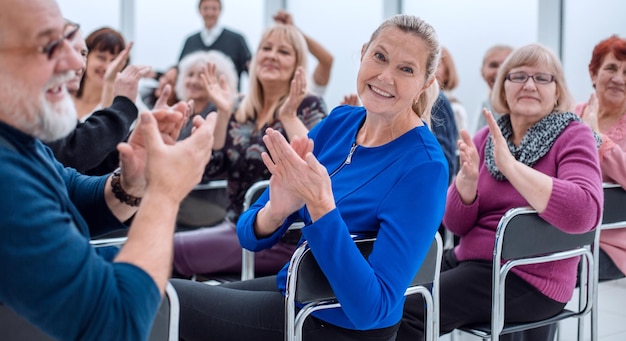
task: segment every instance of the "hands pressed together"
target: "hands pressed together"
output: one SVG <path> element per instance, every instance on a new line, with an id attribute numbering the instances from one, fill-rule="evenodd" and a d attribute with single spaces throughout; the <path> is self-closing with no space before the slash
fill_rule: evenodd
<path id="1" fill-rule="evenodd" d="M 168 107 L 165 103 L 171 89 L 168 84 L 163 91 L 166 96 L 161 96 L 153 111 L 141 113 L 136 127 L 131 134 L 127 142 L 118 144 L 122 174 L 122 186 L 127 193 L 140 197 L 150 188 L 154 188 L 159 191 L 168 195 L 175 201 L 180 202 L 201 179 L 204 169 L 210 158 L 213 144 L 213 134 L 216 118 L 215 114 L 208 115 L 206 119 L 198 116 L 193 118 L 194 127 L 190 137 L 182 141 L 176 142 L 181 128 L 190 117 L 192 103 L 180 102 Z"/>
<path id="2" fill-rule="evenodd" d="M 305 137 L 294 137 L 290 144 L 281 133 L 268 127 L 263 138 L 269 153 L 262 153 L 264 163 L 272 175 L 270 179 L 270 200 L 271 214 L 277 221 L 281 221 L 304 205 L 306 205 L 313 221 L 318 219 L 336 207 L 331 186 L 331 181 L 326 169 L 315 157 L 312 153 L 313 147 L 313 141 Z"/>

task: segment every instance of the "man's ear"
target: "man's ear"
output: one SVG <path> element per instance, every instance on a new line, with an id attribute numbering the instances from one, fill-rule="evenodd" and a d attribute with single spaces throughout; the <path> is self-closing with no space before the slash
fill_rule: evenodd
<path id="1" fill-rule="evenodd" d="M 361 59 L 362 59 L 367 48 L 367 44 L 364 43 L 362 46 L 361 51 Z"/>

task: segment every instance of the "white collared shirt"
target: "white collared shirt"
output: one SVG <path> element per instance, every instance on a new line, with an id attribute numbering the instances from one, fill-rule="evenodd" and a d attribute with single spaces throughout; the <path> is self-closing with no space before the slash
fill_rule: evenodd
<path id="1" fill-rule="evenodd" d="M 203 42 L 206 46 L 211 46 L 217 39 L 222 33 L 224 29 L 224 26 L 223 26 L 218 23 L 213 27 L 213 28 L 209 29 L 205 27 L 203 29 L 200 33 L 201 38 Z"/>

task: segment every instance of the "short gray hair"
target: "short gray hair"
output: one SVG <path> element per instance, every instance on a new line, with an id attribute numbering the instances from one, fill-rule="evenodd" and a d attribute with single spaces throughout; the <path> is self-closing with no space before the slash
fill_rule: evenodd
<path id="1" fill-rule="evenodd" d="M 178 98 L 182 100 L 187 100 L 188 96 L 184 85 L 183 79 L 190 69 L 197 66 L 205 66 L 209 63 L 216 64 L 216 73 L 219 78 L 222 74 L 226 79 L 227 83 L 231 89 L 231 93 L 236 94 L 237 90 L 238 76 L 234 64 L 231 59 L 221 52 L 216 50 L 211 50 L 209 51 L 198 51 L 188 54 L 179 62 L 178 69 L 178 75 L 175 87 L 175 91 Z"/>

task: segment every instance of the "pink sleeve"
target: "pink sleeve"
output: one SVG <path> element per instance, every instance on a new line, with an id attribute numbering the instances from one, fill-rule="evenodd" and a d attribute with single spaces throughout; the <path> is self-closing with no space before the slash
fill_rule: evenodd
<path id="1" fill-rule="evenodd" d="M 581 103 L 575 106 L 573 113 L 575 114 L 582 118 L 583 113 L 585 108 L 587 107 L 588 103 L 584 102 L 586 103 Z"/>
<path id="2" fill-rule="evenodd" d="M 553 179 L 552 193 L 545 211 L 541 214 L 542 218 L 568 233 L 580 233 L 588 231 L 595 227 L 600 218 L 603 205 L 603 198 L 602 181 L 596 144 L 590 128 L 582 123 L 572 122 L 557 140 L 549 153 L 556 153 L 557 175 Z"/>
<path id="3" fill-rule="evenodd" d="M 604 180 L 617 183 L 626 188 L 626 153 L 624 149 L 607 136 L 603 134 L 602 139 L 603 142 L 599 151 L 600 157 L 600 163 Z"/>

